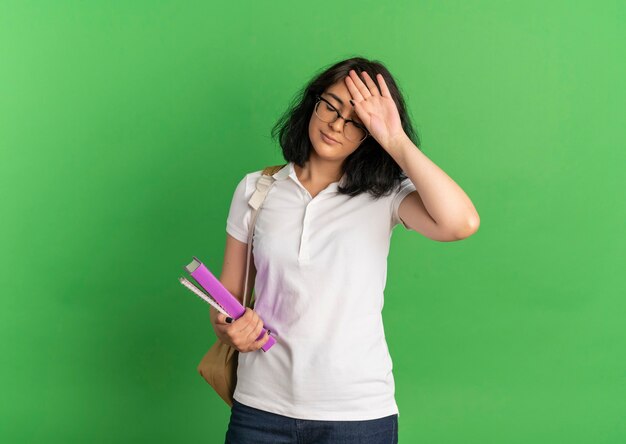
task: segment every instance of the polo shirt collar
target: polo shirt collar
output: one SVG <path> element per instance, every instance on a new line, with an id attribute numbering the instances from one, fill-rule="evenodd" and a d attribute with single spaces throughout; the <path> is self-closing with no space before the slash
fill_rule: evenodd
<path id="1" fill-rule="evenodd" d="M 292 161 L 272 176 L 277 180 L 283 180 L 289 177 L 295 182 L 301 186 L 302 186 L 300 182 L 297 177 L 294 166 L 294 162 Z M 339 184 L 344 185 L 345 187 L 345 182 L 347 179 L 347 175 L 348 174 L 344 173 L 339 182 L 334 182 L 330 184 L 324 191 L 336 191 Z"/>

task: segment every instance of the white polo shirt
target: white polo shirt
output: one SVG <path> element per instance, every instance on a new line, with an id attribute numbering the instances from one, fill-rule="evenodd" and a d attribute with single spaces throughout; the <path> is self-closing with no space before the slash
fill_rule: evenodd
<path id="1" fill-rule="evenodd" d="M 400 190 L 375 200 L 367 192 L 351 198 L 336 191 L 339 182 L 334 182 L 313 198 L 299 181 L 291 162 L 274 175 L 276 179 L 258 215 L 253 240 L 254 263 L 257 271 L 255 285 L 255 310 L 278 341 L 270 350 L 239 353 L 235 399 L 249 406 L 293 418 L 317 420 L 363 420 L 381 418 L 399 412 L 395 399 L 395 387 L 391 360 L 384 333 L 382 315 L 390 240 L 393 228 L 401 222 L 396 213 L 401 200 L 416 187 L 406 178 Z M 239 241 L 247 242 L 251 213 L 248 201 L 261 174 L 261 170 L 246 175 L 235 188 L 225 230 Z"/>

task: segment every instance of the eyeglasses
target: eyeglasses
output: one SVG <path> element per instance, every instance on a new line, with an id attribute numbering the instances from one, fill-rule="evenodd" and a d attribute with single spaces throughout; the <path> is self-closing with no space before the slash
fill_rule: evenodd
<path id="1" fill-rule="evenodd" d="M 369 134 L 366 128 L 362 125 L 350 119 L 344 118 L 334 106 L 320 95 L 316 95 L 315 113 L 318 118 L 324 122 L 329 123 L 334 123 L 339 117 L 345 120 L 343 131 L 346 138 L 352 142 L 362 142 Z"/>

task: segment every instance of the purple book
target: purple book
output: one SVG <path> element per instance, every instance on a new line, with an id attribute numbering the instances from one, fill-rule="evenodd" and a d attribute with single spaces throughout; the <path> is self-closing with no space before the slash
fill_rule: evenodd
<path id="1" fill-rule="evenodd" d="M 237 319 L 244 315 L 245 311 L 244 307 L 222 284 L 201 261 L 194 256 L 192 262 L 184 268 L 194 279 L 233 319 Z M 265 352 L 269 350 L 276 342 L 275 338 L 270 335 L 269 339 L 261 349 Z M 264 327 L 257 340 L 260 339 L 267 333 Z"/>

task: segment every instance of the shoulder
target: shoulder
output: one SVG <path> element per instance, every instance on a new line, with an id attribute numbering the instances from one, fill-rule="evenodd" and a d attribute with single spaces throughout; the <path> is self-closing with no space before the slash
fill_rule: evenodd
<path id="1" fill-rule="evenodd" d="M 239 179 L 239 181 L 235 188 L 234 197 L 235 200 L 247 202 L 250 198 L 256 189 L 256 185 L 259 179 L 263 174 L 268 175 L 272 175 L 283 167 L 283 165 L 279 165 L 275 166 L 272 166 L 249 172 Z"/>
<path id="2" fill-rule="evenodd" d="M 255 184 L 258 179 L 262 174 L 263 170 L 258 170 L 251 172 L 245 173 L 239 180 L 239 181 L 236 187 L 242 191 L 247 191 L 252 188 L 253 189 Z"/>
<path id="3" fill-rule="evenodd" d="M 400 223 L 403 223 L 399 213 L 399 209 L 402 202 L 406 197 L 414 191 L 416 191 L 416 187 L 408 177 L 404 178 L 391 195 L 390 202 L 391 200 L 391 215 L 392 227 Z"/>
<path id="4" fill-rule="evenodd" d="M 415 186 L 409 177 L 406 177 L 401 181 L 400 186 L 400 190 L 401 190 L 408 187 Z"/>
<path id="5" fill-rule="evenodd" d="M 411 192 L 417 190 L 415 186 L 408 176 L 400 182 L 400 184 L 396 186 L 391 194 L 393 201 L 402 200 L 407 195 Z"/>
<path id="6" fill-rule="evenodd" d="M 270 166 L 254 171 L 246 173 L 240 180 L 239 185 L 241 188 L 245 187 L 246 191 L 254 190 L 255 186 L 259 178 L 263 175 L 273 175 L 284 167 L 286 165 L 282 164 L 280 165 L 276 165 Z"/>

